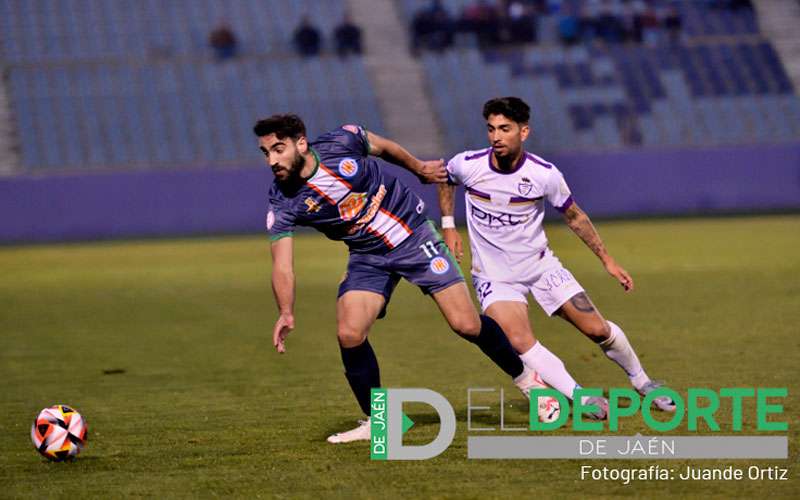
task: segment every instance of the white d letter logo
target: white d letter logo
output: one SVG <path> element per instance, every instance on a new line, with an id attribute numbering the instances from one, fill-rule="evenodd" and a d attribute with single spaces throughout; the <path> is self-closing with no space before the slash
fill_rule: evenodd
<path id="1" fill-rule="evenodd" d="M 387 431 L 387 459 L 392 460 L 423 460 L 435 457 L 447 449 L 454 437 L 456 428 L 456 418 L 452 407 L 446 399 L 438 393 L 428 389 L 414 388 L 416 389 L 387 389 L 387 410 L 388 414 Z M 405 401 L 426 403 L 435 409 L 440 418 L 440 426 L 438 436 L 430 443 L 419 446 L 406 446 L 402 445 L 403 425 L 403 417 L 402 406 Z"/>

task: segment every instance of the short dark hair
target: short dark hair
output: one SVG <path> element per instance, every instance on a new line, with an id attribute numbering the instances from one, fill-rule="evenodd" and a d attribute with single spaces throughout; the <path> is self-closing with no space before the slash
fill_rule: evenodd
<path id="1" fill-rule="evenodd" d="M 306 128 L 301 118 L 294 114 L 277 114 L 264 119 L 259 120 L 253 128 L 253 132 L 259 137 L 264 137 L 273 134 L 279 139 L 284 139 L 288 137 L 296 140 L 302 137 L 306 136 Z"/>
<path id="2" fill-rule="evenodd" d="M 509 96 L 509 97 L 494 98 L 486 102 L 483 108 L 483 117 L 488 120 L 490 115 L 502 115 L 519 124 L 527 124 L 530 119 L 530 106 L 518 97 Z"/>

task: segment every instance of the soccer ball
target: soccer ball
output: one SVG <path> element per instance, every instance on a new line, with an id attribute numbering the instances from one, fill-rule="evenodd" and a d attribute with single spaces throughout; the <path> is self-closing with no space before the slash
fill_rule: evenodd
<path id="1" fill-rule="evenodd" d="M 539 421 L 545 423 L 551 423 L 558 419 L 560 415 L 560 404 L 554 397 L 538 397 L 538 413 Z"/>
<path id="2" fill-rule="evenodd" d="M 537 411 L 539 421 L 543 423 L 550 423 L 556 421 L 560 415 L 560 404 L 556 398 L 548 396 L 537 397 Z M 533 387 L 544 388 L 549 388 L 538 373 L 535 373 Z"/>
<path id="3" fill-rule="evenodd" d="M 54 405 L 41 411 L 37 416 L 31 428 L 31 438 L 38 452 L 50 460 L 58 462 L 75 458 L 86 444 L 87 438 L 87 428 L 82 416 L 72 408 L 64 405 Z"/>

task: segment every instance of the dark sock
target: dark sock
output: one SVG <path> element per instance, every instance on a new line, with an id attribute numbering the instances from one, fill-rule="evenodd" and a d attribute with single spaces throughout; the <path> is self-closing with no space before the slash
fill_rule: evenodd
<path id="1" fill-rule="evenodd" d="M 380 387 L 380 378 L 378 362 L 371 346 L 366 339 L 362 344 L 355 347 L 347 348 L 340 346 L 341 355 L 345 370 L 345 375 L 364 415 L 370 416 L 371 388 Z"/>
<path id="2" fill-rule="evenodd" d="M 514 378 L 518 377 L 523 371 L 523 363 L 512 347 L 500 326 L 491 318 L 484 315 L 480 315 L 481 323 L 481 329 L 480 333 L 477 337 L 469 336 L 464 336 L 465 339 L 475 344 L 497 365 L 510 376 Z"/>

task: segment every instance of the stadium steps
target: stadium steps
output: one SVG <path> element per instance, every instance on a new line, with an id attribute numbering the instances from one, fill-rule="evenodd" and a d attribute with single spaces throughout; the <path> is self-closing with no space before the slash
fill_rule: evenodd
<path id="1" fill-rule="evenodd" d="M 440 158 L 445 151 L 442 127 L 433 111 L 434 107 L 425 85 L 424 70 L 420 61 L 412 58 L 409 53 L 410 42 L 406 24 L 400 21 L 401 17 L 393 0 L 347 0 L 347 6 L 356 24 L 362 27 L 363 44 L 365 49 L 364 64 L 374 87 L 387 135 L 409 149 L 414 154 L 421 158 Z"/>
<path id="2" fill-rule="evenodd" d="M 19 150 L 15 133 L 14 118 L 10 103 L 9 94 L 7 90 L 7 79 L 0 77 L 0 175 L 12 174 L 18 171 L 21 164 Z"/>
<path id="3" fill-rule="evenodd" d="M 800 4 L 795 0 L 757 0 L 753 3 L 757 11 L 760 30 L 770 41 L 777 52 L 793 84 L 795 89 L 800 89 L 800 40 L 797 36 L 797 31 L 800 24 Z"/>

